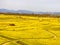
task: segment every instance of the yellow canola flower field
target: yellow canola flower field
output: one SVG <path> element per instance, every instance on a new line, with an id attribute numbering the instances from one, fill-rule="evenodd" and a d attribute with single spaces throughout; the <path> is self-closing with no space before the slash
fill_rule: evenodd
<path id="1" fill-rule="evenodd" d="M 0 14 L 0 45 L 60 45 L 60 18 L 54 17 L 45 17 L 37 16 L 33 16 L 21 15 L 23 14 L 19 15 L 12 15 L 14 14 L 10 15 Z"/>

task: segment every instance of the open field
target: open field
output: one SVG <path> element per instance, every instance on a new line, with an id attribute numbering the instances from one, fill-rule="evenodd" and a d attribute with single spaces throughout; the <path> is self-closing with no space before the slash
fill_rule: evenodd
<path id="1" fill-rule="evenodd" d="M 60 16 L 48 16 L 48 14 L 45 16 L 39 15 L 41 16 L 38 15 L 34 15 L 32 13 L 30 17 L 30 13 L 28 17 L 28 14 L 24 14 L 26 15 L 22 14 L 18 15 L 20 14 L 0 14 L 0 45 L 60 45 Z"/>

